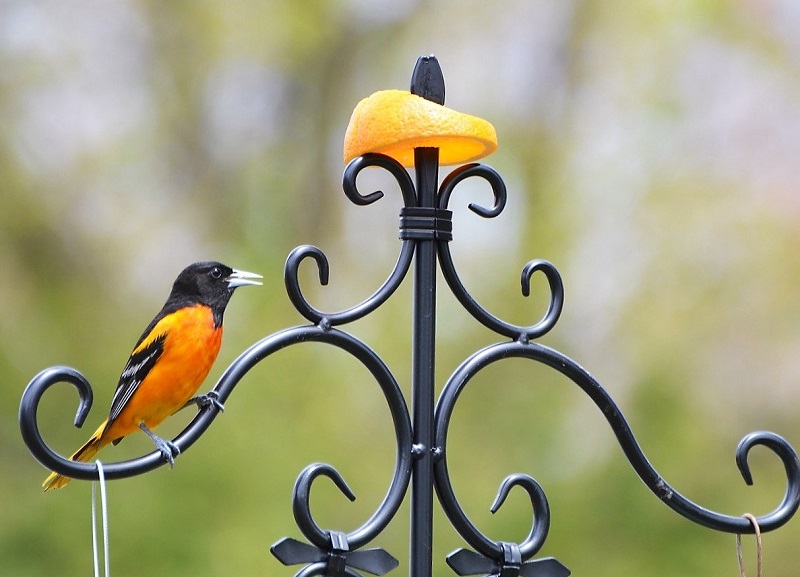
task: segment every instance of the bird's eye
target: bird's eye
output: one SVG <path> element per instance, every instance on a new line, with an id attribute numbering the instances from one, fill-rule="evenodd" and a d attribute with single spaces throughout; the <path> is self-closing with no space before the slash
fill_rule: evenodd
<path id="1" fill-rule="evenodd" d="M 216 267 L 214 267 L 209 273 L 212 278 L 216 279 L 220 279 L 222 276 L 222 272 L 220 268 Z"/>

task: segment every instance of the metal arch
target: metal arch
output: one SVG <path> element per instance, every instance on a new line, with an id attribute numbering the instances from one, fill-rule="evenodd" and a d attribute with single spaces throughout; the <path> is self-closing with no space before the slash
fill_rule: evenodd
<path id="1" fill-rule="evenodd" d="M 354 356 L 372 373 L 380 385 L 389 405 L 397 437 L 398 451 L 395 475 L 390 493 L 385 500 L 394 508 L 398 507 L 410 474 L 411 450 L 411 427 L 404 398 L 392 374 L 374 351 L 353 336 L 335 329 L 326 329 L 315 326 L 305 326 L 286 329 L 264 338 L 245 351 L 228 367 L 212 390 L 223 405 L 239 381 L 256 365 L 275 352 L 292 345 L 307 342 L 320 342 L 332 344 Z M 66 459 L 47 445 L 42 436 L 38 421 L 38 406 L 43 394 L 56 383 L 68 382 L 74 385 L 81 398 L 75 425 L 81 427 L 91 407 L 93 396 L 91 386 L 82 374 L 70 367 L 53 367 L 42 372 L 33 379 L 24 392 L 20 406 L 20 426 L 23 439 L 34 457 L 46 467 L 73 478 L 94 480 L 98 478 L 96 465 L 89 463 L 80 463 Z M 120 479 L 148 472 L 166 463 L 158 450 L 139 458 L 116 463 L 104 463 L 104 474 L 107 479 Z M 215 405 L 211 404 L 199 410 L 196 416 L 173 441 L 183 452 L 194 444 L 210 426 L 220 411 Z M 361 536 L 355 535 L 350 541 L 358 542 Z"/>
<path id="2" fill-rule="evenodd" d="M 436 465 L 436 486 L 444 509 L 465 540 L 479 551 L 497 554 L 499 545 L 481 534 L 469 521 L 458 504 L 449 479 L 446 461 L 447 433 L 451 416 L 457 399 L 469 381 L 481 370 L 490 364 L 510 357 L 525 358 L 546 365 L 562 374 L 582 389 L 603 413 L 611 427 L 627 459 L 646 486 L 668 506 L 691 521 L 715 530 L 732 533 L 754 533 L 754 528 L 746 518 L 718 513 L 695 504 L 670 486 L 653 467 L 642 451 L 619 407 L 596 379 L 570 358 L 552 349 L 536 343 L 507 342 L 488 346 L 469 357 L 452 375 L 445 386 L 437 404 L 435 420 L 436 446 L 441 453 Z M 772 512 L 756 517 L 762 531 L 770 531 L 778 528 L 790 520 L 800 505 L 800 461 L 794 449 L 782 437 L 770 432 L 755 432 L 745 437 L 736 449 L 736 461 L 746 483 L 753 484 L 746 456 L 755 445 L 763 445 L 776 454 L 783 463 L 787 479 L 787 487 L 781 502 Z"/>

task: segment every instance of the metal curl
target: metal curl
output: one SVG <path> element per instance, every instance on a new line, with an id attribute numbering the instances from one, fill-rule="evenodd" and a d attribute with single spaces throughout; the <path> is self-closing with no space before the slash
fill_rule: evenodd
<path id="1" fill-rule="evenodd" d="M 442 242 L 438 245 L 438 256 L 443 275 L 451 290 L 462 305 L 475 319 L 494 332 L 514 339 L 529 340 L 539 338 L 551 330 L 560 316 L 563 306 L 564 296 L 563 283 L 559 272 L 553 264 L 542 259 L 530 261 L 522 270 L 521 277 L 522 294 L 526 297 L 530 295 L 530 281 L 535 272 L 544 272 L 550 288 L 550 299 L 546 313 L 537 323 L 529 326 L 521 326 L 504 321 L 491 314 L 472 297 L 461 281 L 455 266 L 448 243 Z M 443 181 L 438 194 L 438 207 L 443 210 L 448 208 L 450 198 L 456 186 L 467 178 L 476 176 L 483 178 L 490 183 L 494 196 L 494 204 L 490 209 L 472 203 L 469 208 L 484 218 L 493 218 L 500 214 L 505 207 L 507 195 L 505 184 L 499 174 L 493 169 L 487 166 L 473 163 L 460 167 L 449 174 Z"/>
<path id="2" fill-rule="evenodd" d="M 749 434 L 742 439 L 736 449 L 736 462 L 741 474 L 747 485 L 753 485 L 753 480 L 749 465 L 747 460 L 750 450 L 757 445 L 762 445 L 768 447 L 780 457 L 789 476 L 795 469 L 797 457 L 793 449 L 785 439 L 773 433 L 762 431 Z"/>
<path id="3" fill-rule="evenodd" d="M 537 272 L 543 272 L 547 279 L 551 296 L 547 311 L 542 319 L 535 325 L 523 332 L 528 339 L 537 338 L 550 331 L 559 319 L 563 309 L 564 299 L 564 288 L 560 274 L 555 266 L 549 261 L 537 259 L 526 264 L 521 273 L 521 288 L 523 296 L 530 297 L 530 284 L 532 276 Z"/>
<path id="4" fill-rule="evenodd" d="M 551 566 L 552 575 L 564 575 L 563 566 L 553 559 L 541 560 L 537 562 L 524 563 L 539 551 L 546 540 L 550 525 L 550 509 L 545 493 L 537 481 L 528 475 L 522 474 L 509 475 L 504 479 L 490 508 L 491 513 L 496 513 L 505 501 L 513 487 L 519 486 L 528 493 L 533 513 L 533 517 L 530 531 L 521 544 L 515 544 L 491 540 L 473 525 L 460 506 L 454 494 L 444 457 L 436 463 L 434 471 L 435 484 L 440 503 L 451 522 L 458 532 L 480 555 L 462 549 L 448 556 L 447 562 L 460 575 L 485 574 L 488 570 L 495 574 L 506 575 L 507 571 L 506 565 L 511 562 L 512 568 L 510 574 L 532 575 L 536 573 L 529 568 L 519 571 L 522 566 L 545 563 Z M 491 559 L 493 564 L 487 565 L 485 559 Z"/>
<path id="5" fill-rule="evenodd" d="M 292 500 L 294 516 L 299 529 L 308 540 L 319 548 L 325 548 L 329 546 L 329 532 L 320 528 L 313 518 L 310 511 L 310 497 L 311 487 L 315 479 L 320 476 L 324 476 L 330 479 L 343 494 L 352 502 L 357 498 L 337 470 L 330 465 L 323 463 L 316 463 L 307 466 L 301 473 L 295 483 Z"/>
<path id="6" fill-rule="evenodd" d="M 526 341 L 539 338 L 551 330 L 558 320 L 563 309 L 564 297 L 563 283 L 560 274 L 554 265 L 548 261 L 539 259 L 531 261 L 524 266 L 521 275 L 522 294 L 526 297 L 530 295 L 530 283 L 532 275 L 536 272 L 543 272 L 547 278 L 550 291 L 550 297 L 546 313 L 537 323 L 529 326 L 521 326 L 507 322 L 491 314 L 476 301 L 464 286 L 457 272 L 447 243 L 439 243 L 439 258 L 443 275 L 451 290 L 462 305 L 475 319 L 494 332 L 511 338 Z"/>
<path id="7" fill-rule="evenodd" d="M 376 191 L 366 195 L 360 195 L 356 183 L 358 174 L 364 169 L 370 167 L 377 167 L 384 168 L 393 175 L 399 186 L 405 206 L 410 207 L 417 206 L 416 194 L 414 184 L 409 174 L 403 166 L 390 157 L 375 153 L 368 153 L 352 160 L 347 166 L 343 174 L 343 190 L 348 198 L 355 204 L 361 206 L 372 204 L 384 196 L 383 191 Z"/>
<path id="8" fill-rule="evenodd" d="M 329 276 L 329 265 L 326 255 L 318 248 L 311 245 L 301 245 L 292 250 L 287 258 L 284 269 L 284 282 L 288 296 L 297 311 L 304 317 L 314 323 L 320 322 L 326 315 L 312 306 L 304 296 L 300 287 L 299 276 L 300 263 L 307 258 L 313 259 L 317 263 L 320 284 L 324 286 L 328 284 Z"/>
<path id="9" fill-rule="evenodd" d="M 19 418 L 22 437 L 34 457 L 47 468 L 70 478 L 86 480 L 97 480 L 99 476 L 96 464 L 73 461 L 52 450 L 43 440 L 38 423 L 38 407 L 43 394 L 53 385 L 60 382 L 69 382 L 79 391 L 80 403 L 75 420 L 76 427 L 82 426 L 92 405 L 93 395 L 91 387 L 85 377 L 75 369 L 58 366 L 46 369 L 33 378 L 25 390 L 20 403 Z M 156 450 L 139 458 L 113 463 L 104 463 L 103 471 L 105 479 L 112 480 L 131 477 L 149 472 L 167 463 L 160 451 Z M 220 410 L 213 402 L 199 409 L 193 419 L 173 441 L 182 454 L 207 430 Z M 234 362 L 220 380 L 214 391 L 220 404 L 224 403 L 234 385 L 255 363 L 245 354 L 240 357 L 241 363 Z"/>
<path id="10" fill-rule="evenodd" d="M 287 259 L 284 270 L 284 281 L 289 299 L 302 316 L 315 324 L 323 323 L 327 326 L 336 326 L 352 322 L 367 315 L 385 302 L 395 292 L 408 272 L 414 253 L 415 246 L 413 241 L 408 240 L 403 242 L 398 259 L 388 278 L 373 294 L 360 303 L 343 311 L 333 312 L 322 311 L 312 306 L 302 293 L 299 280 L 299 265 L 305 258 L 312 258 L 318 265 L 320 285 L 327 285 L 329 277 L 329 266 L 326 256 L 319 248 L 309 245 L 302 245 L 292 250 Z"/>
<path id="11" fill-rule="evenodd" d="M 471 202 L 468 207 L 477 214 L 485 218 L 493 218 L 499 215 L 505 207 L 507 199 L 507 190 L 504 182 L 498 172 L 488 166 L 476 163 L 472 163 L 460 167 L 452 171 L 443 181 L 440 188 L 438 205 L 440 209 L 447 209 L 450 197 L 455 187 L 466 178 L 477 176 L 485 179 L 491 186 L 494 196 L 494 205 L 489 209 Z"/>
<path id="12" fill-rule="evenodd" d="M 535 516 L 529 534 L 519 546 L 522 559 L 526 560 L 534 555 L 540 550 L 546 539 L 550 525 L 550 513 L 549 504 L 542 488 L 537 481 L 528 475 L 520 474 L 514 474 L 505 478 L 500 487 L 497 495 L 490 509 L 493 514 L 497 512 L 504 502 L 513 487 L 518 486 L 525 490 L 529 495 L 531 506 Z"/>
<path id="13" fill-rule="evenodd" d="M 91 472 L 96 470 L 95 465 L 82 465 L 76 468 L 73 462 L 61 456 L 50 448 L 45 442 L 40 431 L 38 421 L 38 407 L 43 394 L 52 386 L 58 383 L 65 382 L 72 384 L 79 394 L 80 400 L 74 421 L 74 425 L 79 428 L 84 424 L 93 403 L 93 391 L 87 379 L 78 370 L 65 366 L 56 366 L 44 370 L 34 377 L 26 388 L 21 399 L 19 413 L 20 430 L 24 441 L 35 458 L 47 468 L 82 478 L 92 477 L 80 477 L 86 468 Z"/>
<path id="14" fill-rule="evenodd" d="M 747 486 L 753 484 L 752 474 L 747 459 L 750 451 L 754 446 L 762 445 L 768 448 L 780 458 L 784 466 L 787 478 L 787 491 L 780 505 L 770 514 L 756 518 L 762 531 L 768 531 L 781 526 L 794 514 L 800 504 L 800 462 L 796 453 L 790 444 L 783 438 L 771 432 L 765 431 L 758 431 L 746 435 L 739 443 L 736 450 L 736 463 Z M 751 523 L 745 519 L 750 533 L 755 530 Z"/>
<path id="15" fill-rule="evenodd" d="M 459 507 L 450 485 L 445 457 L 447 432 L 454 407 L 459 395 L 466 385 L 481 369 L 499 360 L 511 357 L 526 358 L 546 365 L 561 373 L 576 384 L 587 394 L 603 413 L 611 427 L 626 457 L 644 484 L 669 507 L 684 517 L 698 524 L 718 531 L 732 533 L 754 533 L 754 526 L 746 518 L 721 514 L 697 505 L 672 488 L 655 470 L 642 451 L 620 409 L 598 381 L 573 360 L 554 350 L 536 343 L 509 342 L 491 345 L 473 354 L 456 369 L 446 384 L 437 403 L 434 422 L 436 446 L 444 456 L 436 463 L 434 472 L 440 500 L 452 523 L 463 537 L 481 552 L 494 546 L 484 535 L 473 535 L 474 529 Z M 787 489 L 780 504 L 770 513 L 756 518 L 762 532 L 774 530 L 788 522 L 800 506 L 800 461 L 794 449 L 781 436 L 768 432 L 756 432 L 744 437 L 736 450 L 736 460 L 743 477 L 748 484 L 753 483 L 747 459 L 748 452 L 756 445 L 763 445 L 775 453 L 783 462 L 787 479 Z"/>
<path id="16" fill-rule="evenodd" d="M 357 305 L 338 312 L 326 312 L 313 307 L 302 293 L 298 277 L 300 263 L 307 258 L 311 258 L 317 263 L 320 284 L 324 286 L 328 284 L 329 276 L 329 266 L 327 258 L 319 248 L 309 245 L 302 245 L 292 250 L 287 259 L 284 269 L 284 279 L 289 299 L 300 314 L 314 324 L 324 323 L 328 326 L 335 326 L 345 324 L 361 318 L 374 310 L 386 301 L 397 289 L 408 272 L 414 254 L 415 244 L 412 240 L 404 240 L 396 263 L 387 279 L 373 294 Z M 372 204 L 385 195 L 381 190 L 363 196 L 357 189 L 357 176 L 366 167 L 381 167 L 390 172 L 397 181 L 406 207 L 415 207 L 417 202 L 413 181 L 406 170 L 392 158 L 379 154 L 369 153 L 352 160 L 346 168 L 343 177 L 343 189 L 346 195 L 354 204 L 362 206 Z"/>
<path id="17" fill-rule="evenodd" d="M 550 525 L 550 509 L 545 493 L 537 481 L 528 475 L 522 474 L 511 474 L 504 479 L 490 508 L 491 513 L 496 513 L 505 501 L 513 487 L 519 486 L 528 493 L 534 515 L 530 531 L 522 543 L 517 545 L 522 561 L 529 559 L 540 550 L 546 539 Z M 491 540 L 472 524 L 455 498 L 446 465 L 443 463 L 435 468 L 435 474 L 437 493 L 443 508 L 461 536 L 476 550 L 486 557 L 497 559 L 502 559 L 504 551 L 504 542 Z"/>
<path id="18" fill-rule="evenodd" d="M 33 378 L 24 391 L 20 404 L 19 416 L 20 428 L 23 439 L 33 456 L 45 467 L 62 475 L 83 480 L 98 480 L 98 472 L 95 464 L 72 461 L 53 450 L 43 441 L 38 422 L 38 407 L 43 394 L 53 385 L 60 382 L 68 382 L 77 389 L 80 397 L 80 403 L 74 422 L 77 427 L 81 427 L 85 421 L 92 405 L 93 397 L 91 386 L 81 373 L 69 367 L 58 366 L 46 369 Z M 160 451 L 156 451 L 139 458 L 123 462 L 104 465 L 104 476 L 108 479 L 118 479 L 133 476 L 153 470 L 166 463 Z"/>

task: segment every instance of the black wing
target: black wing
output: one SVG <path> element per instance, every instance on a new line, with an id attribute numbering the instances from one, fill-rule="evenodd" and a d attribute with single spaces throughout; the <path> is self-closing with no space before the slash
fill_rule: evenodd
<path id="1" fill-rule="evenodd" d="M 144 380 L 163 353 L 166 333 L 156 337 L 145 347 L 138 350 L 131 355 L 121 374 L 112 402 L 108 421 L 110 425 L 119 415 L 143 380 Z"/>

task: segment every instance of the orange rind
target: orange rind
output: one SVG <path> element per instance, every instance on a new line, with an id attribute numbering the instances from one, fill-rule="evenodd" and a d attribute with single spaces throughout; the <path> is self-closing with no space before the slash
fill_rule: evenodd
<path id="1" fill-rule="evenodd" d="M 375 93 L 360 101 L 354 110 L 345 134 L 344 149 L 344 163 L 367 153 L 379 153 L 390 157 L 407 167 L 414 165 L 414 149 L 421 147 L 434 147 L 439 149 L 439 164 L 444 165 L 462 164 L 480 159 L 494 152 L 498 147 L 496 132 L 491 123 L 480 118 L 462 113 L 402 90 L 383 90 Z"/>

